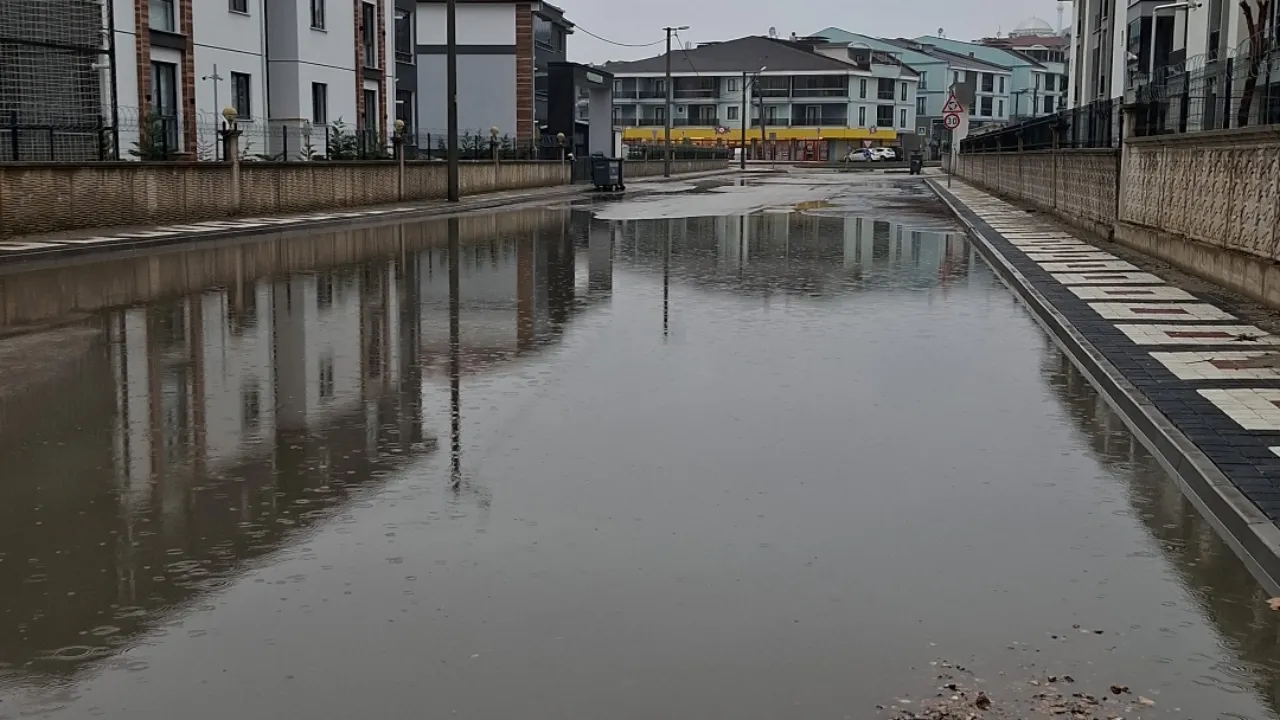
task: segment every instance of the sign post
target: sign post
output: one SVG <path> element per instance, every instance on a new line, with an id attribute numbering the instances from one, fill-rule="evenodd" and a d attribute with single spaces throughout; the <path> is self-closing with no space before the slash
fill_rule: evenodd
<path id="1" fill-rule="evenodd" d="M 949 132 L 949 151 L 948 188 L 951 188 L 952 178 L 955 172 L 955 166 L 958 156 L 958 149 L 956 145 L 956 131 L 962 123 L 965 110 L 952 91 L 943 108 L 943 125 Z"/>

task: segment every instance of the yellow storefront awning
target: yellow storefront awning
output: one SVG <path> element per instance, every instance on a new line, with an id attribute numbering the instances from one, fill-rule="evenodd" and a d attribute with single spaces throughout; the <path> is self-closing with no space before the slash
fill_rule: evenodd
<path id="1" fill-rule="evenodd" d="M 894 129 L 839 127 L 784 127 L 772 128 L 765 126 L 765 139 L 779 141 L 802 140 L 843 140 L 893 142 L 899 137 Z M 720 141 L 737 144 L 741 142 L 742 132 L 740 128 L 730 128 L 723 134 L 717 134 L 712 127 L 681 127 L 670 130 L 673 143 L 685 141 L 706 143 Z M 643 127 L 625 127 L 622 132 L 623 142 L 662 142 L 664 138 L 663 128 Z M 746 136 L 749 143 L 761 140 L 760 127 L 747 129 Z"/>

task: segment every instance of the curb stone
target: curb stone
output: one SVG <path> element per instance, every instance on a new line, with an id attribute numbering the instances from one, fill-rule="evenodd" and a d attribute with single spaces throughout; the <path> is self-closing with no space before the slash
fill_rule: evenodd
<path id="1" fill-rule="evenodd" d="M 977 227 L 974 214 L 936 180 L 927 178 L 926 183 L 964 226 L 966 233 L 1003 282 L 1025 303 L 1033 316 L 1138 437 L 1152 452 L 1159 463 L 1271 595 L 1280 595 L 1280 529 L 1192 442 L 1166 417 L 1053 305 L 1032 284 Z"/>

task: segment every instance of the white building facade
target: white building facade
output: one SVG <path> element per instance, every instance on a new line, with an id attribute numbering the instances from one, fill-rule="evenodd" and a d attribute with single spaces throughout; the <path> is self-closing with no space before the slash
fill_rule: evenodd
<path id="1" fill-rule="evenodd" d="M 220 159 L 219 134 L 225 107 L 236 109 L 243 154 L 292 158 L 325 155 L 336 126 L 357 138 L 349 144 L 370 155 L 388 144 L 395 111 L 395 62 L 391 57 L 397 0 L 141 0 L 112 3 L 107 21 L 113 49 L 114 118 L 121 158 L 187 157 L 193 159 Z"/>

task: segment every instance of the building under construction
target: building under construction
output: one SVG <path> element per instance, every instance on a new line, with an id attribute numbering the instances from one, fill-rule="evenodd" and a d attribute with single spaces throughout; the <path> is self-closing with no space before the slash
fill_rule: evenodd
<path id="1" fill-rule="evenodd" d="M 112 68 L 110 46 L 108 0 L 0 0 L 0 161 L 27 160 L 78 161 L 117 158 L 113 128 L 114 104 L 111 97 Z"/>

